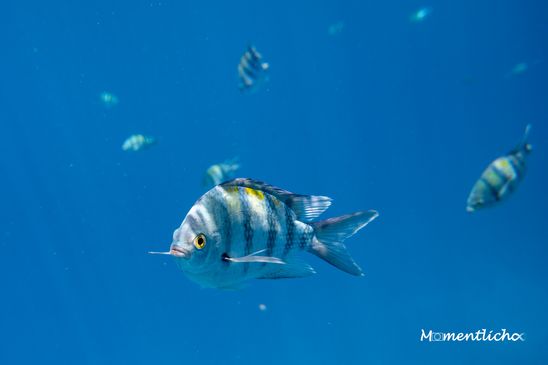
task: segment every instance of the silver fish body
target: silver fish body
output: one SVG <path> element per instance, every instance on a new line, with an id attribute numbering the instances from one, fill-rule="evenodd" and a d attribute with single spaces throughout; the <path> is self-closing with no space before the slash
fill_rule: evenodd
<path id="1" fill-rule="evenodd" d="M 179 228 L 175 230 L 169 253 L 175 256 L 179 266 L 189 278 L 205 287 L 232 289 L 238 288 L 251 279 L 272 279 L 306 277 L 315 273 L 312 267 L 296 256 L 300 252 L 310 252 L 320 257 L 342 270 L 354 275 L 362 275 L 361 270 L 347 252 L 342 242 L 379 215 L 374 211 L 361 212 L 317 222 L 311 222 L 330 206 L 331 199 L 320 196 L 298 195 L 251 179 L 236 179 L 215 187 L 202 196 L 189 211 Z"/>
<path id="2" fill-rule="evenodd" d="M 514 192 L 525 175 L 526 171 L 526 159 L 532 149 L 531 145 L 527 143 L 527 139 L 530 128 L 528 125 L 522 141 L 517 147 L 506 155 L 496 159 L 485 169 L 480 178 L 475 184 L 468 198 L 466 211 L 472 212 L 481 208 L 492 206 L 505 199 Z"/>
<path id="3" fill-rule="evenodd" d="M 262 55 L 253 46 L 249 46 L 245 53 L 242 56 L 238 65 L 238 73 L 240 80 L 240 91 L 254 91 L 261 85 L 268 80 L 267 73 L 270 64 L 262 61 Z"/>

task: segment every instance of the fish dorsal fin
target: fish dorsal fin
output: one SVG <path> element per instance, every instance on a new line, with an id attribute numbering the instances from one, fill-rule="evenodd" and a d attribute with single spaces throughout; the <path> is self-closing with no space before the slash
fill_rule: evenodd
<path id="1" fill-rule="evenodd" d="M 309 222 L 320 216 L 331 204 L 332 199 L 325 196 L 319 196 L 296 194 L 262 182 L 246 178 L 239 178 L 220 184 L 224 187 L 232 187 L 237 186 L 246 187 L 267 193 L 275 197 L 293 210 L 298 220 L 305 222 Z"/>

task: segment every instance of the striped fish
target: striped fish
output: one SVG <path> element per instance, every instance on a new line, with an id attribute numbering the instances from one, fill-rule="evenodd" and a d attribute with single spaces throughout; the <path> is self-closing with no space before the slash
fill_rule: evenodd
<path id="1" fill-rule="evenodd" d="M 223 182 L 227 181 L 233 178 L 236 171 L 241 167 L 239 163 L 237 158 L 233 158 L 222 163 L 211 165 L 206 171 L 204 175 L 203 181 L 203 185 L 208 188 L 218 185 Z"/>
<path id="2" fill-rule="evenodd" d="M 250 279 L 272 279 L 305 277 L 315 274 L 314 268 L 297 257 L 298 252 L 310 252 L 345 272 L 359 276 L 364 274 L 348 253 L 343 242 L 378 216 L 376 211 L 364 211 L 319 221 L 313 221 L 331 205 L 331 199 L 327 197 L 295 194 L 267 184 L 249 179 L 239 178 L 216 186 L 201 197 L 190 210 L 179 228 L 174 231 L 172 243 L 169 252 L 151 252 L 157 254 L 166 254 L 174 256 L 179 266 L 189 278 L 205 287 L 236 289 Z"/>
<path id="3" fill-rule="evenodd" d="M 514 191 L 524 176 L 526 171 L 526 159 L 533 147 L 527 141 L 528 136 L 530 129 L 530 125 L 528 125 L 522 140 L 519 145 L 506 155 L 498 158 L 491 163 L 485 170 L 474 186 L 468 198 L 466 211 L 472 212 L 481 208 L 491 206 L 504 199 Z"/>
<path id="4" fill-rule="evenodd" d="M 122 149 L 125 151 L 135 151 L 133 152 L 139 151 L 155 143 L 156 143 L 156 139 L 152 137 L 145 136 L 141 134 L 135 134 L 137 135 L 132 135 L 123 142 Z"/>
<path id="5" fill-rule="evenodd" d="M 238 72 L 240 80 L 240 85 L 239 87 L 242 92 L 247 91 L 254 91 L 262 84 L 267 81 L 267 72 L 269 68 L 269 64 L 265 62 L 262 62 L 262 56 L 251 44 L 241 58 L 238 67 Z"/>

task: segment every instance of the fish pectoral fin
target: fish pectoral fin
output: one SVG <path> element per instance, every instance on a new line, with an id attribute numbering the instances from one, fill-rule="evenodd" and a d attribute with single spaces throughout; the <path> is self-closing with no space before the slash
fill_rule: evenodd
<path id="1" fill-rule="evenodd" d="M 284 265 L 285 263 L 284 261 L 276 257 L 268 256 L 259 256 L 252 254 L 247 256 L 241 257 L 227 257 L 229 256 L 224 257 L 224 260 L 236 263 L 262 263 L 279 264 Z"/>
<path id="2" fill-rule="evenodd" d="M 509 180 L 503 185 L 497 193 L 498 200 L 504 197 L 507 193 L 507 191 L 511 190 L 511 186 L 512 180 Z"/>
<path id="3" fill-rule="evenodd" d="M 291 259 L 290 261 L 287 261 L 285 265 L 281 266 L 273 267 L 272 271 L 269 272 L 258 277 L 258 279 L 273 279 L 296 278 L 300 278 L 310 276 L 316 273 L 314 269 L 310 265 L 303 261 L 295 259 Z"/>

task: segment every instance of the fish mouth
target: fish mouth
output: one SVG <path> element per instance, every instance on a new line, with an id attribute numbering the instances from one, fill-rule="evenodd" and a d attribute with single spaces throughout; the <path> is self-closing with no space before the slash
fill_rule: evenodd
<path id="1" fill-rule="evenodd" d="M 171 255 L 180 258 L 188 258 L 189 254 L 189 252 L 181 247 L 179 246 L 171 246 L 169 253 Z"/>

